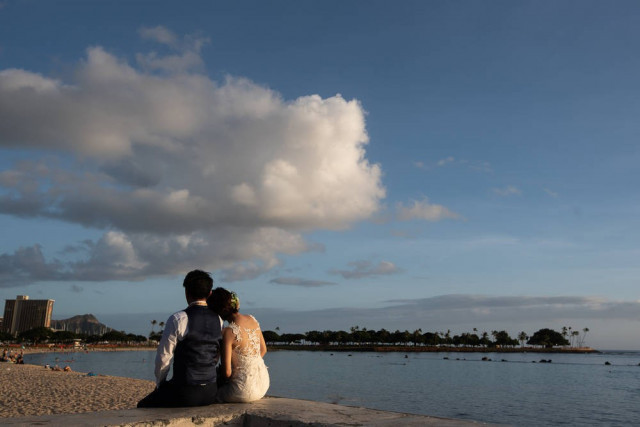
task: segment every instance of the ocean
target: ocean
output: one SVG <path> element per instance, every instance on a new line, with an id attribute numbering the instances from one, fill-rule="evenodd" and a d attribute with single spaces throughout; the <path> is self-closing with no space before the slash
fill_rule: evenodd
<path id="1" fill-rule="evenodd" d="M 506 353 L 389 353 L 354 352 L 271 351 L 264 357 L 272 379 L 268 395 L 304 399 L 386 410 L 521 426 L 621 426 L 640 425 L 640 352 L 606 351 L 596 354 Z M 69 365 L 76 371 L 153 380 L 154 351 L 133 351 L 59 354 L 37 354 L 25 356 L 25 363 Z M 540 363 L 544 358 L 552 363 Z"/>

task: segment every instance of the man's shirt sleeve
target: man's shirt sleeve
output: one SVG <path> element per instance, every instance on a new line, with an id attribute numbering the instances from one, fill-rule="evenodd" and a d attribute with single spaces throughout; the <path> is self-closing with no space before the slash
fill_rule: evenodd
<path id="1" fill-rule="evenodd" d="M 158 346 L 155 362 L 155 375 L 157 385 L 166 380 L 177 343 L 183 339 L 186 333 L 188 318 L 184 310 L 171 315 L 165 324 L 165 326 L 162 337 Z"/>

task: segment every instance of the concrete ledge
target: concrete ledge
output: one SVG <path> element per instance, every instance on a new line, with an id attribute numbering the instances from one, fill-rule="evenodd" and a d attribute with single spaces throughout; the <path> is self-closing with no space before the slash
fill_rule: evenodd
<path id="1" fill-rule="evenodd" d="M 245 404 L 221 404 L 192 408 L 153 408 L 120 410 L 74 414 L 51 415 L 13 418 L 0 418 L 0 425 L 31 426 L 35 425 L 54 426 L 64 425 L 69 426 L 190 426 L 194 425 L 211 426 L 224 425 L 250 427 L 347 426 L 440 426 L 453 427 L 486 424 L 470 421 L 441 418 L 403 413 L 383 411 L 310 401 L 282 398 L 268 397 L 256 402 Z"/>

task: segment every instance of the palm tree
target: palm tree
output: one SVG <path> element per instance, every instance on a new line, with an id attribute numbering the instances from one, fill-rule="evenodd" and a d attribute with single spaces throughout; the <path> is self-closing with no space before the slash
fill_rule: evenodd
<path id="1" fill-rule="evenodd" d="M 583 347 L 584 346 L 584 342 L 587 332 L 589 332 L 589 328 L 585 327 L 583 330 L 583 334 L 580 340 L 578 345 L 579 347 Z"/>
<path id="2" fill-rule="evenodd" d="M 481 341 L 484 346 L 487 347 L 489 342 L 488 335 L 489 334 L 485 331 L 484 330 L 481 336 Z"/>
<path id="3" fill-rule="evenodd" d="M 524 344 L 529 337 L 528 336 L 525 331 L 521 331 L 518 335 L 518 339 L 520 342 L 522 348 L 524 345 Z"/>
<path id="4" fill-rule="evenodd" d="M 562 336 L 566 339 L 568 335 L 568 330 L 572 328 L 569 327 L 569 329 L 567 326 L 563 326 L 562 329 L 562 333 L 561 331 Z"/>
<path id="5" fill-rule="evenodd" d="M 152 326 L 152 330 L 151 332 L 152 334 L 156 331 L 154 331 L 155 326 L 157 323 L 157 321 L 156 320 L 152 320 L 151 322 Z"/>
<path id="6" fill-rule="evenodd" d="M 161 332 L 162 332 L 165 325 L 165 322 L 159 322 L 159 325 L 161 329 L 160 333 Z"/>
<path id="7" fill-rule="evenodd" d="M 580 333 L 579 331 L 575 330 L 576 331 L 572 331 L 571 334 L 572 339 L 571 342 L 571 346 L 573 346 L 574 339 L 572 338 L 574 337 L 578 338 Z"/>
<path id="8" fill-rule="evenodd" d="M 494 340 L 494 344 L 496 344 L 497 341 L 498 331 L 494 330 L 491 333 L 492 337 L 493 335 Z"/>
<path id="9" fill-rule="evenodd" d="M 414 345 L 418 345 L 419 344 L 423 341 L 422 338 L 422 329 L 420 328 L 416 330 L 415 330 L 412 335 L 412 338 Z"/>
<path id="10" fill-rule="evenodd" d="M 451 345 L 453 342 L 453 340 L 451 338 L 451 329 L 447 329 L 447 332 L 445 332 L 444 337 L 444 341 L 447 345 Z"/>

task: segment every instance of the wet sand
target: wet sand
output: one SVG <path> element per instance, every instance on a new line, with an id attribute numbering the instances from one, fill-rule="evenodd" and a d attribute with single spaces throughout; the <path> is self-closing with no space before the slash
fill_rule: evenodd
<path id="1" fill-rule="evenodd" d="M 155 384 L 151 381 L 109 376 L 89 376 L 85 373 L 52 371 L 41 366 L 0 363 L 0 417 L 15 417 L 33 415 L 64 414 L 135 408 L 138 401 L 152 391 Z"/>

